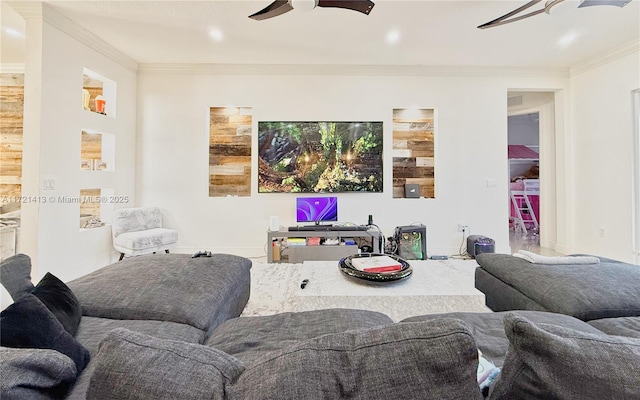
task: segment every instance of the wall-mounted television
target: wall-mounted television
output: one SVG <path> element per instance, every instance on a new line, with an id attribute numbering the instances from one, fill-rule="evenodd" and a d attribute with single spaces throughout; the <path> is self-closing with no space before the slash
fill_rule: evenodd
<path id="1" fill-rule="evenodd" d="M 298 197 L 296 200 L 296 219 L 298 223 L 307 222 L 313 222 L 317 225 L 323 222 L 331 222 L 338 221 L 338 210 L 337 197 Z"/>
<path id="2" fill-rule="evenodd" d="M 369 192 L 383 192 L 383 122 L 269 122 L 259 121 L 258 126 L 259 158 L 258 189 L 259 193 L 279 192 L 310 193 Z"/>

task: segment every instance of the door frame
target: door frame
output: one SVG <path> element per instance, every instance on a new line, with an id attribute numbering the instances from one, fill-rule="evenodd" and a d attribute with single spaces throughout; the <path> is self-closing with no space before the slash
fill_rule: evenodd
<path id="1" fill-rule="evenodd" d="M 633 127 L 633 164 L 632 177 L 633 181 L 632 218 L 632 242 L 633 262 L 640 265 L 640 89 L 631 90 L 632 101 Z"/>
<path id="2" fill-rule="evenodd" d="M 557 217 L 556 168 L 556 141 L 555 118 L 555 95 L 553 91 L 548 92 L 554 95 L 551 101 L 528 108 L 524 108 L 515 110 L 508 110 L 508 116 L 512 116 L 525 114 L 538 113 L 539 117 L 539 132 L 540 196 L 540 205 L 539 228 L 540 246 L 546 248 L 555 249 L 557 241 Z"/>

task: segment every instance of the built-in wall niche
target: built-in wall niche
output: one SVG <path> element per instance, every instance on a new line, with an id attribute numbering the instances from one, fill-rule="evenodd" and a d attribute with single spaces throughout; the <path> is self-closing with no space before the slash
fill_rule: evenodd
<path id="1" fill-rule="evenodd" d="M 115 118 L 116 116 L 116 89 L 117 85 L 115 81 L 111 80 L 96 72 L 84 67 L 83 72 L 82 99 L 82 106 L 85 110 Z"/>
<path id="2" fill-rule="evenodd" d="M 81 131 L 81 143 L 80 168 L 84 170 L 103 171 L 115 171 L 115 135 L 106 133 L 102 133 L 88 130 Z"/>
<path id="3" fill-rule="evenodd" d="M 393 109 L 393 198 L 418 197 L 435 198 L 435 139 L 436 113 L 434 109 L 404 108 L 402 109 Z"/>
<path id="4" fill-rule="evenodd" d="M 85 189 L 81 189 L 79 195 L 78 199 L 80 211 L 80 229 L 91 229 L 103 226 L 110 221 L 113 213 L 114 195 L 114 190 L 110 188 L 89 188 Z"/>

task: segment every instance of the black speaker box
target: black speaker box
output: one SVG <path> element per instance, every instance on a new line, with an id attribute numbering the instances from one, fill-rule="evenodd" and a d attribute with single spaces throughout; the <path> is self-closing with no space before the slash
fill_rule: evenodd
<path id="1" fill-rule="evenodd" d="M 495 242 L 493 239 L 480 235 L 470 235 L 467 239 L 467 253 L 473 258 L 482 253 L 495 253 Z"/>

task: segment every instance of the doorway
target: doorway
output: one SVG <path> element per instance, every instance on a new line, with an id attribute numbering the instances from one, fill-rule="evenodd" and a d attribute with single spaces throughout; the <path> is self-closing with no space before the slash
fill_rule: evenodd
<path id="1" fill-rule="evenodd" d="M 509 191 L 510 205 L 509 228 L 513 238 L 524 242 L 529 242 L 534 245 L 539 245 L 540 195 L 539 118 L 539 112 L 512 115 L 508 117 L 508 149 L 509 171 Z"/>
<path id="2" fill-rule="evenodd" d="M 511 91 L 508 94 L 508 163 L 509 179 L 508 186 L 509 202 L 508 219 L 511 250 L 524 249 L 540 253 L 552 254 L 556 252 L 550 250 L 545 252 L 543 248 L 554 249 L 556 234 L 555 181 L 555 137 L 554 92 L 535 91 L 537 92 Z"/>

